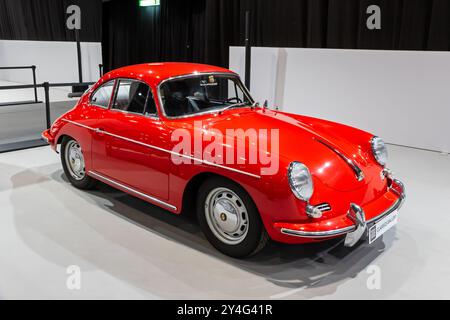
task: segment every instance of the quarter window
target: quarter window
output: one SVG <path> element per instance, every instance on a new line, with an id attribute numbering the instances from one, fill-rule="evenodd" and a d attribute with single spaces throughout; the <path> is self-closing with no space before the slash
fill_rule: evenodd
<path id="1" fill-rule="evenodd" d="M 144 83 L 138 81 L 130 80 L 120 80 L 117 88 L 115 100 L 112 109 L 125 111 L 128 112 L 142 114 L 144 113 L 147 100 L 149 97 L 149 93 L 150 91 L 149 86 Z"/>
<path id="2" fill-rule="evenodd" d="M 157 112 L 156 105 L 151 89 L 149 92 L 148 100 L 147 98 L 147 104 L 146 108 L 145 115 L 153 116 L 157 116 Z"/>
<path id="3" fill-rule="evenodd" d="M 114 81 L 109 81 L 103 85 L 98 88 L 92 96 L 91 99 L 91 104 L 102 107 L 107 108 L 109 105 L 110 99 L 113 91 L 114 85 Z"/>

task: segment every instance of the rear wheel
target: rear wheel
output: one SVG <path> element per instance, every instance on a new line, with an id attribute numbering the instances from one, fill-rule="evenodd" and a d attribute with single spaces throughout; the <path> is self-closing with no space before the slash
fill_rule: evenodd
<path id="1" fill-rule="evenodd" d="M 85 169 L 85 162 L 83 153 L 81 147 L 77 141 L 70 137 L 64 137 L 61 146 L 61 160 L 62 164 L 65 174 L 72 185 L 80 189 L 92 189 L 95 185 L 96 181 L 92 178 L 87 175 Z"/>
<path id="2" fill-rule="evenodd" d="M 219 177 L 215 177 L 204 182 L 200 188 L 197 199 L 197 214 L 200 225 L 205 235 L 211 244 L 217 249 L 225 254 L 233 257 L 240 258 L 252 255 L 258 252 L 266 245 L 268 238 L 257 209 L 251 198 L 243 188 L 236 184 L 224 178 Z"/>

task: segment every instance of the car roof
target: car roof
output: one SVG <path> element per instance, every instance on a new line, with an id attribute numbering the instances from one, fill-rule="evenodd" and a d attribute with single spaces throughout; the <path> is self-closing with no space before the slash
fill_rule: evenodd
<path id="1" fill-rule="evenodd" d="M 169 78 L 196 73 L 226 73 L 235 74 L 235 73 L 227 69 L 215 66 L 193 63 L 165 62 L 163 63 L 149 63 L 133 65 L 119 68 L 107 73 L 103 78 L 103 80 L 107 80 L 113 77 L 113 78 L 122 77 L 139 79 L 154 85 L 157 85 L 161 82 Z"/>

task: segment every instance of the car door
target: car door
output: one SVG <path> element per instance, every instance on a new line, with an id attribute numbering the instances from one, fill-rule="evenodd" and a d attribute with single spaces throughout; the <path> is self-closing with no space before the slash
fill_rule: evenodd
<path id="1" fill-rule="evenodd" d="M 146 83 L 137 80 L 125 79 L 118 79 L 116 83 L 114 97 L 109 109 L 104 110 L 97 123 L 97 129 L 94 135 L 92 151 L 93 167 L 96 173 L 114 181 L 125 185 L 133 190 L 164 200 L 168 200 L 168 181 L 170 154 L 162 150 L 167 143 L 167 137 L 165 128 L 158 117 L 152 91 Z"/>

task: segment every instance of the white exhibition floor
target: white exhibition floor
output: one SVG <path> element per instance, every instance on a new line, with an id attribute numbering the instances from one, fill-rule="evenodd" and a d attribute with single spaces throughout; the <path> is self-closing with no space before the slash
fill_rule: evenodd
<path id="1" fill-rule="evenodd" d="M 406 183 L 408 196 L 396 228 L 387 232 L 381 240 L 371 245 L 364 243 L 354 248 L 345 248 L 336 240 L 320 244 L 291 246 L 272 244 L 261 253 L 248 260 L 235 260 L 216 252 L 203 237 L 193 218 L 175 216 L 142 201 L 105 186 L 94 192 L 84 192 L 71 187 L 63 175 L 58 156 L 47 147 L 0 154 L 0 299 L 27 298 L 91 299 L 95 298 L 150 299 L 158 298 L 167 299 L 212 299 L 216 298 L 233 299 L 384 299 L 450 298 L 450 156 L 389 145 L 391 169 Z M 66 285 L 68 277 L 67 268 L 74 265 L 81 269 L 81 290 L 69 290 Z M 373 277 L 374 272 L 379 276 L 379 289 Z"/>

